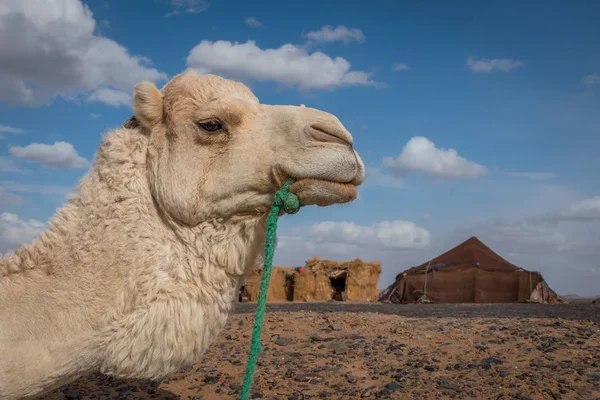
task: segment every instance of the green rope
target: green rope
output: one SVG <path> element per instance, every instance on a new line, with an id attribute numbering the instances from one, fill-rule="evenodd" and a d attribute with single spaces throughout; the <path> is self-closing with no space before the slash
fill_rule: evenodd
<path id="1" fill-rule="evenodd" d="M 275 247 L 277 223 L 280 212 L 282 208 L 287 214 L 294 214 L 298 212 L 301 206 L 298 197 L 288 190 L 294 180 L 288 179 L 279 191 L 276 192 L 270 213 L 267 222 L 267 229 L 265 245 L 265 257 L 257 302 L 257 309 L 251 342 L 251 346 L 239 400 L 248 400 L 253 380 L 254 373 L 259 354 L 261 350 L 260 339 L 262 331 L 262 327 L 265 311 L 265 307 L 271 273 L 272 267 L 272 263 Z"/>

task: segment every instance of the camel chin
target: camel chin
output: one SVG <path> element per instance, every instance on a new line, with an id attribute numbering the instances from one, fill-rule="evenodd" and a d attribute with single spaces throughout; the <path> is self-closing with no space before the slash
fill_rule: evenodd
<path id="1" fill-rule="evenodd" d="M 318 179 L 302 179 L 293 183 L 290 187 L 290 191 L 298 196 L 301 204 L 306 205 L 315 205 L 323 207 L 335 204 L 341 204 L 348 203 L 354 200 L 358 197 L 357 187 L 351 183 L 342 183 Z"/>

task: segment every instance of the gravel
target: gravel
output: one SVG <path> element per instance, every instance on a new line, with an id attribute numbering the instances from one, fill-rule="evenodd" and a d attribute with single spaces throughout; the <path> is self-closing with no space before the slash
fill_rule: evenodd
<path id="1" fill-rule="evenodd" d="M 600 322 L 600 304 L 583 303 L 561 304 L 510 303 L 500 304 L 404 304 L 375 303 L 333 302 L 323 303 L 298 302 L 294 303 L 270 303 L 266 305 L 267 312 L 294 312 L 303 311 L 326 312 L 378 313 L 388 315 L 396 315 L 417 318 L 442 318 L 450 316 L 457 318 L 494 318 L 499 317 L 522 318 L 541 318 L 571 320 L 587 320 Z M 256 303 L 237 303 L 235 312 L 239 314 L 254 314 L 256 310 Z"/>
<path id="2" fill-rule="evenodd" d="M 264 351 L 260 354 L 250 398 L 279 399 L 506 399 L 600 399 L 600 306 L 573 307 L 572 311 L 562 305 L 424 305 L 420 308 L 402 305 L 313 304 L 269 304 L 270 313 L 265 316 L 262 340 Z M 253 324 L 252 305 L 241 304 L 236 315 L 232 316 L 225 330 L 200 363 L 182 370 L 162 382 L 144 382 L 115 379 L 97 373 L 79 380 L 37 399 L 237 399 L 243 377 Z M 294 312 L 282 312 L 286 307 Z M 529 310 L 532 317 L 524 317 Z"/>

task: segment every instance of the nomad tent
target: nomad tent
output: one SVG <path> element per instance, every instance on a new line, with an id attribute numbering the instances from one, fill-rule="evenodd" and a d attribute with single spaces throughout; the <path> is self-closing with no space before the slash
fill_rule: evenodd
<path id="1" fill-rule="evenodd" d="M 518 267 L 503 259 L 474 236 L 443 254 L 421 265 L 409 269 L 397 275 L 394 283 L 380 293 L 378 301 L 397 303 L 493 303 L 532 302 L 545 303 L 566 302 L 549 287 L 539 272 L 533 272 Z"/>
<path id="2" fill-rule="evenodd" d="M 304 301 L 367 301 L 372 302 L 376 301 L 379 294 L 377 286 L 381 270 L 381 263 L 377 261 L 367 262 L 357 259 L 350 261 L 342 261 L 322 260 L 318 257 L 313 257 L 307 261 L 304 267 L 297 268 L 287 267 L 273 267 L 267 298 L 267 302 Z M 248 300 L 253 302 L 257 300 L 260 283 L 262 268 L 256 268 L 251 275 L 243 289 Z"/>

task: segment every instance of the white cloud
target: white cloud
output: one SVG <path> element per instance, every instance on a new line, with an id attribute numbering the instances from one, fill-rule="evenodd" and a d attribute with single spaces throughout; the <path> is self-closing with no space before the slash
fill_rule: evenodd
<path id="1" fill-rule="evenodd" d="M 208 9 L 211 3 L 207 0 L 170 0 L 170 2 L 173 7 L 173 11 L 165 15 L 167 17 L 184 13 L 200 13 Z"/>
<path id="2" fill-rule="evenodd" d="M 409 68 L 408 64 L 400 63 L 392 66 L 392 69 L 395 71 L 401 71 L 408 70 Z"/>
<path id="3" fill-rule="evenodd" d="M 19 173 L 23 172 L 14 162 L 13 160 L 8 157 L 2 156 L 0 156 L 0 172 L 5 173 Z"/>
<path id="4" fill-rule="evenodd" d="M 582 82 L 585 86 L 590 87 L 597 84 L 600 84 L 600 74 L 592 74 L 585 76 L 582 80 Z"/>
<path id="5" fill-rule="evenodd" d="M 404 249 L 425 247 L 429 244 L 430 236 L 429 232 L 425 229 L 417 226 L 413 222 L 397 220 L 392 221 L 385 221 L 369 226 L 362 226 L 358 225 L 353 222 L 321 222 L 314 225 L 309 229 L 309 236 L 319 242 L 328 241 L 336 241 L 347 244 L 359 245 L 363 244 L 372 245 L 379 247 Z"/>
<path id="6" fill-rule="evenodd" d="M 317 51 L 310 54 L 304 49 L 291 44 L 285 44 L 279 48 L 267 49 L 260 49 L 253 40 L 243 43 L 224 41 L 213 42 L 204 40 L 192 49 L 187 59 L 187 66 L 192 69 L 206 73 L 215 72 L 230 76 L 239 79 L 246 78 L 259 81 L 272 81 L 291 86 L 296 85 L 301 89 L 323 89 L 344 86 L 360 85 L 365 86 L 381 86 L 381 84 L 371 80 L 371 74 L 363 71 L 350 71 L 350 63 L 342 57 L 332 58 L 321 52 Z"/>
<path id="7" fill-rule="evenodd" d="M 125 91 L 131 91 L 136 82 L 143 80 L 159 81 L 168 79 L 166 74 L 148 66 L 150 61 L 143 56 L 131 55 L 125 47 L 110 39 L 95 34 L 96 24 L 91 11 L 79 0 L 46 0 L 42 8 L 37 2 L 17 0 L 4 0 L 0 6 L 0 100 L 17 104 L 38 105 L 46 103 L 55 96 L 70 98 L 76 97 L 81 94 L 103 88 Z"/>
<path id="8" fill-rule="evenodd" d="M 89 163 L 86 159 L 78 155 L 77 152 L 71 144 L 66 142 L 55 142 L 53 145 L 33 143 L 25 147 L 14 146 L 9 149 L 13 156 L 42 164 L 53 169 L 78 169 L 87 167 Z"/>
<path id="9" fill-rule="evenodd" d="M 600 220 L 600 195 L 573 203 L 568 207 L 557 214 L 558 218 L 562 220 L 585 221 Z"/>
<path id="10" fill-rule="evenodd" d="M 353 28 L 349 28 L 343 25 L 340 25 L 334 28 L 329 25 L 325 25 L 319 30 L 310 32 L 303 36 L 306 38 L 318 42 L 332 42 L 341 41 L 348 45 L 352 40 L 362 44 L 365 40 L 365 36 L 360 29 Z"/>
<path id="11" fill-rule="evenodd" d="M 21 245 L 29 243 L 35 239 L 46 227 L 46 225 L 39 221 L 32 219 L 26 221 L 20 219 L 17 215 L 5 212 L 0 214 L 0 253 L 4 253 Z"/>
<path id="12" fill-rule="evenodd" d="M 259 20 L 252 16 L 246 18 L 245 21 L 246 24 L 251 27 L 261 27 L 262 25 L 262 24 Z"/>
<path id="13" fill-rule="evenodd" d="M 107 88 L 98 89 L 88 96 L 87 101 L 90 102 L 99 102 L 108 105 L 116 107 L 123 106 L 130 106 L 132 103 L 132 96 L 128 93 L 118 90 L 111 89 Z"/>
<path id="14" fill-rule="evenodd" d="M 90 113 L 90 118 L 95 119 L 99 118 L 100 116 L 100 114 L 94 113 Z"/>
<path id="15" fill-rule="evenodd" d="M 307 250 L 312 251 L 326 248 L 330 253 L 335 246 L 338 250 L 343 249 L 342 253 L 361 247 L 363 248 L 395 250 L 420 249 L 427 247 L 430 241 L 430 233 L 426 229 L 419 227 L 414 222 L 398 220 L 384 221 L 368 226 L 359 225 L 353 222 L 341 221 L 328 221 L 317 223 L 306 229 L 297 230 L 295 235 L 283 235 L 277 245 L 285 247 L 291 244 L 295 246 L 299 244 L 304 246 Z"/>
<path id="16" fill-rule="evenodd" d="M 383 161 L 383 166 L 389 168 L 392 174 L 396 176 L 402 176 L 411 172 L 421 172 L 434 178 L 441 179 L 475 179 L 487 173 L 487 167 L 468 160 L 457 154 L 456 149 L 443 149 L 437 148 L 433 142 L 422 136 L 417 136 L 410 139 L 403 149 L 401 153 L 397 158 L 385 157 Z"/>
<path id="17" fill-rule="evenodd" d="M 5 125 L 0 124 L 0 132 L 4 132 L 14 134 L 19 134 L 24 133 L 24 130 L 17 128 Z"/>
<path id="18" fill-rule="evenodd" d="M 508 72 L 521 66 L 525 63 L 520 60 L 514 60 L 506 58 L 498 59 L 481 59 L 477 60 L 473 57 L 469 57 L 467 60 L 467 64 L 473 72 L 480 73 L 486 73 L 491 72 L 496 69 L 506 72 Z"/>
<path id="19" fill-rule="evenodd" d="M 532 180 L 541 181 L 548 180 L 552 179 L 556 177 L 554 173 L 548 172 L 508 172 L 507 174 L 511 176 L 526 178 Z"/>

